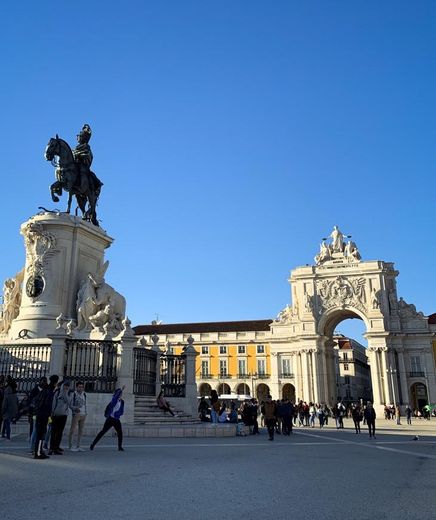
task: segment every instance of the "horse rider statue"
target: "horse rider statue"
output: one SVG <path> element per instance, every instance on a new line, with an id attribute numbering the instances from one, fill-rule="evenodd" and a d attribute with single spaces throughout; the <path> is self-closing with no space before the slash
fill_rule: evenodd
<path id="1" fill-rule="evenodd" d="M 91 165 L 93 160 L 93 156 L 89 141 L 92 135 L 92 131 L 89 124 L 84 124 L 81 130 L 77 136 L 77 146 L 72 150 L 75 163 L 77 163 L 81 177 L 86 175 L 90 181 L 90 185 L 94 187 L 94 191 L 99 193 L 103 184 L 91 170 Z"/>

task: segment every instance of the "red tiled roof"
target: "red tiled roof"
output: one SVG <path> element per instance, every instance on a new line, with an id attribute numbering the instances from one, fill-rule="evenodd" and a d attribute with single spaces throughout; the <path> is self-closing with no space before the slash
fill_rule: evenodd
<path id="1" fill-rule="evenodd" d="M 428 317 L 428 323 L 431 324 L 436 324 L 436 313 L 432 314 Z"/>
<path id="2" fill-rule="evenodd" d="M 273 322 L 270 318 L 266 320 L 232 321 L 226 322 L 212 322 L 190 323 L 168 324 L 160 324 L 139 325 L 132 328 L 136 335 L 161 334 L 196 333 L 219 332 L 231 332 L 254 331 L 270 331 L 269 325 Z"/>

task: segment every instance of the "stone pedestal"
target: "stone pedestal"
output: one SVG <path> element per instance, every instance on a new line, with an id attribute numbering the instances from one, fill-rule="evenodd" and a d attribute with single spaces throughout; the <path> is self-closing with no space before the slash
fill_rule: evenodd
<path id="1" fill-rule="evenodd" d="M 71 215 L 51 213 L 44 213 L 31 218 L 21 226 L 21 232 L 25 239 L 26 257 L 22 295 L 19 315 L 12 323 L 7 337 L 15 340 L 25 328 L 30 338 L 40 338 L 55 333 L 57 325 L 56 318 L 61 314 L 67 319 L 76 319 L 76 299 L 81 282 L 86 279 L 88 273 L 95 273 L 103 265 L 105 249 L 109 247 L 113 241 L 102 229 Z"/>

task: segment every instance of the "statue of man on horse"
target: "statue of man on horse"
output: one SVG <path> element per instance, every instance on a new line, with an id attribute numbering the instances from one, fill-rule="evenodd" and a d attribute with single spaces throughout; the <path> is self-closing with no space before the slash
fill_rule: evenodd
<path id="1" fill-rule="evenodd" d="M 56 135 L 56 138 L 51 138 L 46 148 L 45 155 L 46 160 L 51 161 L 56 168 L 55 174 L 57 180 L 50 187 L 51 194 L 53 202 L 59 202 L 58 196 L 62 196 L 62 190 L 69 192 L 69 197 L 67 209 L 67 213 L 70 213 L 73 194 L 75 196 L 79 207 L 82 213 L 82 218 L 89 221 L 98 226 L 96 207 L 101 188 L 103 184 L 90 169 L 93 159 L 93 155 L 89 143 L 92 133 L 90 126 L 85 123 L 77 137 L 78 144 L 73 151 L 67 143 Z M 55 157 L 58 157 L 58 161 L 55 161 Z"/>

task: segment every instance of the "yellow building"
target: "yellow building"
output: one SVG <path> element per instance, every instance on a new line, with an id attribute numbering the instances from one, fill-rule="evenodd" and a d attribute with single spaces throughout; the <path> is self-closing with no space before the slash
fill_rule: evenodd
<path id="1" fill-rule="evenodd" d="M 144 336 L 148 343 L 152 343 L 151 337 L 155 334 L 159 337 L 159 345 L 162 349 L 180 354 L 190 335 L 194 338 L 194 346 L 198 354 L 196 361 L 196 377 L 199 394 L 209 396 L 212 389 L 216 389 L 219 395 L 237 394 L 254 396 L 261 400 L 271 391 L 271 348 L 267 338 L 269 336 L 271 320 L 252 320 L 244 321 L 171 324 L 160 324 L 142 325 L 135 327 L 135 335 Z M 284 365 L 283 377 L 291 377 L 290 366 Z"/>

